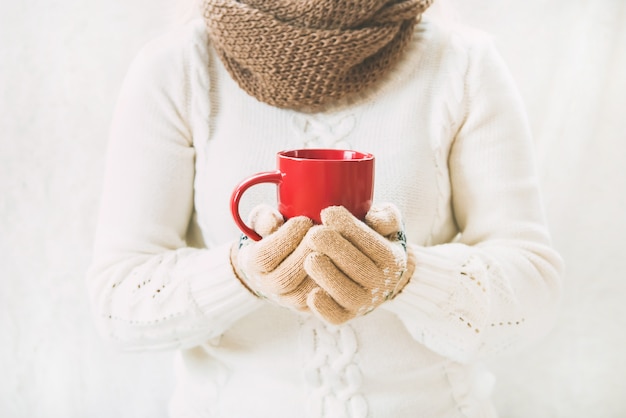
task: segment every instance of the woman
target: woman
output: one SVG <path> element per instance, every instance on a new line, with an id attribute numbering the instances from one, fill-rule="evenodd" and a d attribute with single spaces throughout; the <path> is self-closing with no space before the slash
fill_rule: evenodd
<path id="1" fill-rule="evenodd" d="M 421 18 L 431 0 L 335 2 L 331 0 L 205 0 L 203 17 L 150 42 L 134 61 L 124 82 L 113 123 L 93 262 L 87 282 L 102 335 L 129 349 L 177 349 L 177 388 L 169 408 L 172 417 L 496 417 L 489 398 L 492 379 L 479 365 L 485 357 L 532 342 L 549 330 L 559 299 L 562 263 L 550 243 L 535 171 L 531 137 L 521 102 L 508 71 L 488 38 L 478 31 Z M 356 149 L 376 155 L 375 205 L 363 224 L 339 207 L 326 209 L 322 226 L 302 217 L 284 220 L 271 208 L 274 186 L 251 189 L 242 205 L 264 240 L 239 244 L 239 234 L 229 214 L 229 196 L 236 184 L 250 174 L 273 167 L 276 151 L 303 147 Z"/>

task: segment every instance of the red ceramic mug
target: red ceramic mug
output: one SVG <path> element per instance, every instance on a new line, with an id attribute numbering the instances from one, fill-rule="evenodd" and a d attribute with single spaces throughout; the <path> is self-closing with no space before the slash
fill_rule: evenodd
<path id="1" fill-rule="evenodd" d="M 235 222 L 244 234 L 257 242 L 262 237 L 245 224 L 239 213 L 239 202 L 244 192 L 253 185 L 264 183 L 272 183 L 277 184 L 278 210 L 287 219 L 302 215 L 310 218 L 317 223 L 321 223 L 320 213 L 325 207 L 342 205 L 360 219 L 364 219 L 372 204 L 374 179 L 374 158 L 372 154 L 349 150 L 325 149 L 300 149 L 278 152 L 277 157 L 277 170 L 258 173 L 242 181 L 233 191 L 230 202 L 231 212 Z"/>

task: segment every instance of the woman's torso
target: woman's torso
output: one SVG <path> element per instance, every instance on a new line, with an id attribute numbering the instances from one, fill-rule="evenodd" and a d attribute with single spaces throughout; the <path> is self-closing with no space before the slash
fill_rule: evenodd
<path id="1" fill-rule="evenodd" d="M 250 174 L 274 169 L 276 151 L 298 148 L 347 148 L 374 153 L 376 160 L 375 202 L 394 202 L 403 213 L 408 240 L 422 246 L 451 241 L 457 232 L 453 219 L 446 157 L 463 116 L 464 72 L 467 66 L 467 52 L 454 42 L 454 35 L 435 31 L 428 22 L 418 25 L 415 40 L 397 70 L 376 90 L 323 114 L 309 114 L 270 107 L 253 99 L 239 89 L 210 49 L 190 69 L 192 119 L 190 123 L 196 150 L 196 163 L 194 232 L 209 247 L 236 239 L 240 235 L 229 214 L 229 197 L 236 184 Z M 270 304 L 240 321 L 219 338 L 181 354 L 179 362 L 180 383 L 172 406 L 175 411 L 187 410 L 191 416 L 240 417 L 431 417 L 492 417 L 484 396 L 471 387 L 483 376 L 471 368 L 456 364 L 434 353 L 415 341 L 392 314 L 381 309 L 341 327 L 331 327 L 305 314 L 299 315 Z M 256 203 L 275 203 L 275 185 L 260 185 L 245 193 L 240 209 L 244 216 Z M 197 49 L 207 44 L 201 23 L 195 23 Z M 192 83 L 195 72 L 203 72 L 203 83 Z"/>

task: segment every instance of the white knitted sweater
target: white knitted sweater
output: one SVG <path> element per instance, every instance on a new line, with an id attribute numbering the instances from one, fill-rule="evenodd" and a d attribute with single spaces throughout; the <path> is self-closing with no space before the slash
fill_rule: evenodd
<path id="1" fill-rule="evenodd" d="M 148 44 L 136 58 L 123 85 L 112 128 L 93 264 L 88 273 L 88 287 L 101 333 L 129 349 L 180 349 L 177 364 L 178 387 L 171 405 L 172 416 L 241 418 L 348 417 L 398 418 L 491 417 L 489 378 L 474 365 L 485 356 L 533 341 L 550 328 L 560 294 L 561 260 L 550 245 L 534 168 L 533 149 L 521 102 L 506 68 L 486 36 L 463 28 L 445 28 L 425 19 L 417 26 L 414 41 L 398 69 L 375 90 L 318 115 L 273 108 L 246 95 L 232 80 L 209 46 L 203 22 L 199 19 Z M 339 327 L 330 327 L 307 314 L 297 314 L 252 296 L 236 279 L 229 263 L 228 248 L 239 235 L 229 213 L 229 196 L 235 184 L 252 173 L 274 169 L 276 151 L 303 147 L 341 147 L 376 154 L 375 202 L 392 202 L 400 208 L 417 262 L 415 274 L 401 294 L 372 313 Z M 275 202 L 275 185 L 261 185 L 243 195 L 242 214 L 260 202 Z"/>

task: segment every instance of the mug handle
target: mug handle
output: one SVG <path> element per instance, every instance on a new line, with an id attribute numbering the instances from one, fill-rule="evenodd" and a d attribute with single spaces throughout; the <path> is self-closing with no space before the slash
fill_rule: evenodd
<path id="1" fill-rule="evenodd" d="M 254 185 L 262 183 L 270 183 L 279 184 L 282 180 L 283 176 L 280 171 L 273 171 L 258 173 L 244 180 L 236 186 L 231 196 L 230 205 L 231 213 L 236 224 L 241 231 L 247 236 L 255 241 L 260 241 L 262 237 L 244 223 L 239 213 L 239 202 L 244 192 L 249 188 Z"/>

